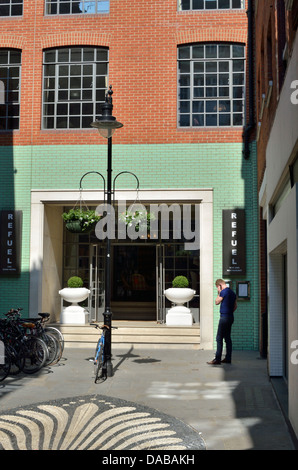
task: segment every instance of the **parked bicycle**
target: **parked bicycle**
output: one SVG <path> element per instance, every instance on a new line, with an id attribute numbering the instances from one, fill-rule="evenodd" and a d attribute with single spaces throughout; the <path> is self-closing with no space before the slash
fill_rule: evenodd
<path id="1" fill-rule="evenodd" d="M 105 340 L 106 331 L 110 328 L 106 325 L 101 326 L 96 323 L 89 323 L 97 329 L 101 329 L 102 331 L 101 336 L 98 341 L 95 351 L 94 360 L 93 359 L 94 366 L 95 384 L 99 378 L 106 379 L 107 377 L 107 360 L 105 348 L 106 343 Z M 117 329 L 117 327 L 113 327 L 111 328 Z"/>
<path id="2" fill-rule="evenodd" d="M 26 373 L 31 374 L 41 369 L 45 364 L 49 356 L 48 349 L 44 341 L 41 339 L 32 335 L 32 330 L 35 326 L 34 323 L 22 322 L 14 316 L 16 312 L 9 312 L 7 315 L 7 322 L 6 326 L 2 332 L 4 335 L 4 343 L 8 351 L 12 351 L 15 368 L 14 372 L 17 373 L 21 370 Z"/>
<path id="3" fill-rule="evenodd" d="M 0 378 L 0 382 L 2 381 L 9 375 L 11 367 L 11 360 L 9 355 L 5 347 L 4 339 L 3 335 L 0 330 Z"/>
<path id="4" fill-rule="evenodd" d="M 10 365 L 9 371 L 6 376 L 10 373 L 15 375 L 21 371 L 30 374 L 36 372 L 46 365 L 55 365 L 61 358 L 64 346 L 64 339 L 62 333 L 57 329 L 53 327 L 46 327 L 45 324 L 49 318 L 49 313 L 39 313 L 40 318 L 22 318 L 20 313 L 22 308 L 12 309 L 6 314 L 6 319 L 0 321 L 0 334 L 5 347 L 5 359 Z M 5 374 L 8 369 L 8 365 L 2 368 L 2 372 L 3 380 Z"/>

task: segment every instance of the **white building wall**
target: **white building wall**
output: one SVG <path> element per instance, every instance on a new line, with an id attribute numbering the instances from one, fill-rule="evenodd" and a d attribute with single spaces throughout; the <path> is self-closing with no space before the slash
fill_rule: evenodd
<path id="1" fill-rule="evenodd" d="M 298 105 L 293 98 L 293 84 L 298 78 L 298 39 L 296 34 L 296 39 L 280 97 L 266 152 L 266 173 L 259 196 L 260 204 L 267 219 L 268 272 L 269 356 L 269 372 L 271 376 L 283 376 L 285 372 L 284 357 L 283 324 L 284 305 L 283 298 L 283 255 L 287 253 L 287 290 L 288 332 L 287 343 L 288 369 L 289 418 L 295 432 L 298 437 L 298 366 L 293 359 L 293 350 L 291 346 L 293 342 L 298 340 L 298 214 L 298 187 L 297 183 L 293 186 L 272 221 L 270 219 L 270 207 L 275 201 L 276 197 L 289 177 L 289 166 L 297 156 L 298 148 Z"/>

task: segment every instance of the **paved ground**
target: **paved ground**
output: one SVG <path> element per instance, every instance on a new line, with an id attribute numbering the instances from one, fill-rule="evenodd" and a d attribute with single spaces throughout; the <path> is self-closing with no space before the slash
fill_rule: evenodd
<path id="1" fill-rule="evenodd" d="M 113 348 L 114 376 L 101 383 L 94 384 L 93 365 L 89 362 L 94 349 L 66 349 L 59 365 L 44 369 L 36 376 L 22 375 L 8 378 L 0 384 L 0 448 L 49 449 L 127 449 L 221 450 L 294 450 L 291 437 L 267 375 L 266 361 L 258 358 L 258 352 L 235 351 L 232 365 L 211 366 L 205 363 L 214 356 L 210 351 L 147 350 L 131 347 L 121 349 Z"/>

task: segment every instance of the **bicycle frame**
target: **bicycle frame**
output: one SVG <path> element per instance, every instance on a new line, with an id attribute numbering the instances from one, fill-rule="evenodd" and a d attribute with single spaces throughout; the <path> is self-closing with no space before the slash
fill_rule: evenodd
<path id="1" fill-rule="evenodd" d="M 89 325 L 93 326 L 98 329 L 102 329 L 102 333 L 97 343 L 96 349 L 95 352 L 94 361 L 95 383 L 96 383 L 99 377 L 100 371 L 101 371 L 100 379 L 101 378 L 107 379 L 107 375 L 106 359 L 105 350 L 105 334 L 108 328 L 110 328 L 106 325 L 100 326 L 96 323 L 92 323 Z"/>

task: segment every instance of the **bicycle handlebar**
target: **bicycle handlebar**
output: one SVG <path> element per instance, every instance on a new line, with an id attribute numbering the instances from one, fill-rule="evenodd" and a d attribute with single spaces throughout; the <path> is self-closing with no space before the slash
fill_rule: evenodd
<path id="1" fill-rule="evenodd" d="M 98 329 L 109 329 L 111 328 L 107 325 L 99 325 L 96 323 L 90 323 L 90 326 L 93 326 Z M 111 326 L 112 329 L 118 329 L 118 327 Z"/>

